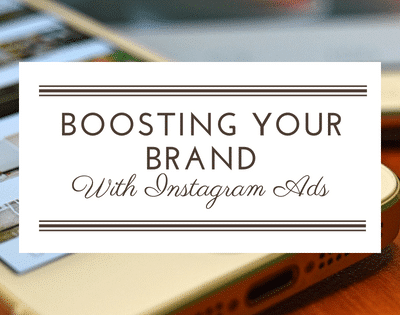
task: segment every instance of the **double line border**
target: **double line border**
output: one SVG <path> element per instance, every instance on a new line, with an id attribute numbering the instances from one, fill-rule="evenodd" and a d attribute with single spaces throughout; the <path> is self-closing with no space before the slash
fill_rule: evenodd
<path id="1" fill-rule="evenodd" d="M 126 232 L 289 232 L 366 232 L 366 220 L 39 220 L 39 232 Z"/>
<path id="2" fill-rule="evenodd" d="M 236 96 L 243 97 L 367 97 L 367 85 L 39 85 L 39 96 L 42 97 L 143 97 L 228 97 Z"/>
<path id="3" fill-rule="evenodd" d="M 128 97 L 213 97 L 227 97 L 232 96 L 249 97 L 367 97 L 367 85 L 39 85 L 39 97 L 113 97 L 117 96 Z M 259 220 L 255 221 L 247 220 L 230 220 L 226 221 L 220 220 L 193 221 L 183 220 L 96 220 L 39 220 L 39 232 L 184 232 L 366 232 L 366 220 L 269 220 L 265 221 Z"/>

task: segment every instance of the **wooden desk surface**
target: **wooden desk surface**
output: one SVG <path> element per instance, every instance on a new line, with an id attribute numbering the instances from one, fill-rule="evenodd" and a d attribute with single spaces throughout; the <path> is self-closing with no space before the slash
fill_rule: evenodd
<path id="1" fill-rule="evenodd" d="M 263 313 L 263 315 L 312 315 L 316 314 L 320 315 L 331 314 L 339 315 L 344 314 L 357 314 L 370 315 L 375 314 L 396 315 L 400 314 L 400 233 L 393 243 L 388 246 L 381 254 L 375 254 L 306 290 L 277 306 Z M 400 175 L 400 144 L 398 149 L 382 149 L 382 163 L 386 165 L 390 168 L 398 175 Z"/>

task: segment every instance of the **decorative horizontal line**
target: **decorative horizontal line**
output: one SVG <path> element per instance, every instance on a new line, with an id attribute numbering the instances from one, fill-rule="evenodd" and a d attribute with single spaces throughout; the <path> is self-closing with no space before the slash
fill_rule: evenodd
<path id="1" fill-rule="evenodd" d="M 133 222 L 131 223 L 140 222 L 258 222 L 256 223 L 263 222 L 267 223 L 270 222 L 366 222 L 366 220 L 39 220 L 39 222 Z"/>
<path id="2" fill-rule="evenodd" d="M 248 94 L 250 95 L 242 94 L 233 95 L 227 94 L 214 94 L 216 95 L 208 94 L 189 94 L 185 95 L 179 94 L 148 94 L 136 95 L 128 94 L 124 95 L 116 94 L 115 95 L 109 94 L 100 95 L 94 94 L 41 94 L 38 96 L 45 97 L 356 97 L 367 96 L 367 94 L 354 94 L 356 95 L 348 94 L 325 94 L 327 95 L 319 94 L 275 94 L 266 94 L 260 95 Z"/>
<path id="3" fill-rule="evenodd" d="M 202 229 L 194 230 L 105 230 L 97 229 L 95 230 L 41 230 L 38 232 L 75 232 L 73 233 L 81 232 L 122 232 L 126 233 L 133 232 L 142 232 L 147 233 L 156 232 L 199 232 L 203 233 L 206 232 L 210 233 L 215 232 L 219 233 L 224 232 L 230 233 L 231 232 L 254 232 L 259 233 L 272 232 L 276 232 L 280 233 L 285 232 L 289 233 L 300 232 L 353 232 L 351 233 L 358 232 L 366 232 L 366 230 L 232 230 L 234 229 L 226 230 L 200 230 Z"/>
<path id="4" fill-rule="evenodd" d="M 75 228 L 79 227 L 86 228 L 90 227 L 97 228 L 106 228 L 104 227 L 113 228 L 158 228 L 162 227 L 167 228 L 221 228 L 225 227 L 230 228 L 230 227 L 245 228 L 273 228 L 277 227 L 284 228 L 289 228 L 293 227 L 302 228 L 300 227 L 308 228 L 312 227 L 319 228 L 327 227 L 332 228 L 365 228 L 367 224 L 300 224 L 39 224 L 39 228 Z"/>
<path id="5" fill-rule="evenodd" d="M 66 232 L 74 231 L 93 232 L 119 232 L 123 231 L 128 232 L 229 232 L 287 232 L 308 231 L 312 232 L 337 231 L 366 231 L 366 220 L 39 220 L 39 231 Z M 69 224 L 71 223 L 84 223 L 82 224 Z M 266 223 L 279 223 L 277 224 L 264 224 Z M 62 222 L 59 224 L 53 224 L 56 222 Z"/>
<path id="6" fill-rule="evenodd" d="M 39 87 L 141 87 L 139 88 L 146 87 L 367 87 L 367 85 L 39 85 Z"/>
<path id="7" fill-rule="evenodd" d="M 312 93 L 341 93 L 345 92 L 352 93 L 366 93 L 368 89 L 39 89 L 39 93 L 56 93 L 60 92 L 69 93 L 105 93 L 109 92 L 116 93 L 211 93 L 256 93 L 305 93 L 307 92 Z"/>

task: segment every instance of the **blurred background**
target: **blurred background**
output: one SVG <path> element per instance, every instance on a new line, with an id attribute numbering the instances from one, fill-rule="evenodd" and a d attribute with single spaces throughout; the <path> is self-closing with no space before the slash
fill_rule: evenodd
<path id="1" fill-rule="evenodd" d="M 366 1 L 344 0 L 173 0 L 169 1 L 151 0 L 62 0 L 58 1 L 103 23 L 109 28 L 171 60 L 180 61 L 351 61 L 381 61 L 384 70 L 399 69 L 400 61 L 400 0 L 372 0 Z M 31 33 L 28 21 L 35 14 L 24 3 L 13 0 L 0 0 L 0 46 L 11 41 L 12 36 L 19 38 L 23 27 Z M 35 49 L 50 50 L 43 47 L 61 36 L 67 36 L 65 30 L 63 35 L 59 28 L 59 33 L 42 41 Z M 31 4 L 37 4 L 46 9 L 48 1 L 34 0 L 26 0 Z M 8 53 L 0 47 L 0 61 Z M 12 25 L 18 24 L 19 30 L 11 30 Z M 37 30 L 36 35 L 45 31 Z M 8 36 L 3 35 L 8 32 Z"/>
<path id="2" fill-rule="evenodd" d="M 179 61 L 382 61 L 385 70 L 400 63 L 400 0 L 372 0 L 366 1 L 344 0 L 173 0 L 169 1 L 147 0 L 123 0 L 119 1 L 107 0 L 62 0 L 68 5 L 97 19 L 134 40 L 162 54 L 168 58 Z"/>
<path id="3" fill-rule="evenodd" d="M 382 63 L 382 162 L 400 176 L 400 0 L 192 0 L 63 0 L 58 2 L 85 14 L 95 20 L 81 19 L 73 14 L 63 21 L 63 7 L 55 14 L 51 2 L 42 0 L 0 0 L 0 247 L 19 237 L 19 143 L 18 139 L 19 125 L 19 62 L 69 61 L 128 62 L 157 60 L 152 51 L 172 61 L 248 61 L 316 62 L 377 61 Z M 14 249 L 16 262 L 29 261 L 29 268 L 34 269 L 59 257 L 45 255 L 38 259 L 19 253 L 16 245 Z M 393 274 L 399 275 L 400 251 L 396 251 L 392 264 Z M 147 49 L 148 55 L 139 53 L 138 47 L 126 44 L 118 34 Z M 396 248 L 400 247 L 400 236 L 395 240 Z M 100 21 L 106 28 L 100 28 L 94 20 Z M 393 314 L 399 313 L 397 305 Z"/>
<path id="4" fill-rule="evenodd" d="M 382 162 L 400 175 L 400 0 L 196 0 L 118 0 L 60 0 L 57 5 L 48 0 L 0 0 L 0 220 L 0 242 L 18 237 L 19 193 L 18 131 L 19 91 L 19 62 L 70 61 L 127 62 L 160 60 L 160 56 L 172 61 L 250 61 L 314 62 L 377 61 L 382 63 Z M 68 12 L 68 8 L 87 15 L 85 16 Z"/>

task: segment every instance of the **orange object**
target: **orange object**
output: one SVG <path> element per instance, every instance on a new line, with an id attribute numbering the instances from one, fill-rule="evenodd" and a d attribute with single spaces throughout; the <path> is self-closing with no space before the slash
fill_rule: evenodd
<path id="1" fill-rule="evenodd" d="M 381 125 L 382 129 L 387 129 L 398 128 L 399 130 L 399 136 L 400 134 L 400 115 L 398 114 L 394 115 L 392 115 L 382 116 L 381 121 Z"/>
<path id="2" fill-rule="evenodd" d="M 0 315 L 11 315 L 10 310 L 5 307 L 7 306 L 4 306 L 1 302 L 0 304 Z"/>

